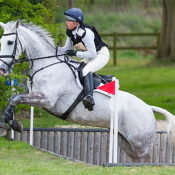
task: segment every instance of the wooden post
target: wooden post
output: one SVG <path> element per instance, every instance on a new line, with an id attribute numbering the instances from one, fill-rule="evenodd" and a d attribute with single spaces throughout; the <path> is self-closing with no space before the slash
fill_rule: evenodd
<path id="1" fill-rule="evenodd" d="M 48 141 L 47 137 L 47 133 L 49 132 L 45 131 L 42 131 L 41 136 L 41 148 L 47 150 L 48 146 L 47 148 L 47 139 Z"/>
<path id="2" fill-rule="evenodd" d="M 114 47 L 113 54 L 114 59 L 113 57 L 114 61 L 114 66 L 118 65 L 117 64 L 117 51 L 116 40 L 117 36 L 116 32 L 114 32 L 113 37 L 113 49 Z"/>
<path id="3" fill-rule="evenodd" d="M 60 154 L 64 156 L 65 158 L 67 155 L 67 137 L 68 133 L 64 131 L 63 131 L 61 135 L 61 144 L 60 142 L 61 145 L 60 150 Z"/>
<path id="4" fill-rule="evenodd" d="M 60 148 L 61 136 L 61 132 L 55 132 L 55 137 L 54 144 L 55 142 L 54 151 L 55 153 L 60 154 Z"/>
<path id="5" fill-rule="evenodd" d="M 34 134 L 34 146 L 35 146 L 39 148 L 41 147 L 41 142 L 40 144 L 41 140 L 41 131 L 35 131 Z"/>
<path id="6" fill-rule="evenodd" d="M 93 155 L 94 141 L 94 132 L 90 132 L 88 133 L 88 137 L 87 152 L 87 163 L 93 164 Z"/>
<path id="7" fill-rule="evenodd" d="M 87 154 L 87 132 L 82 132 L 81 137 L 81 145 L 80 156 L 80 160 L 86 162 Z"/>
<path id="8" fill-rule="evenodd" d="M 100 163 L 100 152 L 101 138 L 101 133 L 99 132 L 95 132 L 94 135 L 94 154 L 93 152 L 94 156 L 93 161 L 94 159 L 93 164 L 95 165 L 99 165 Z"/>
<path id="9" fill-rule="evenodd" d="M 81 143 L 80 142 L 81 136 L 81 132 L 75 132 L 74 141 L 74 147 L 73 158 L 77 160 L 80 160 L 80 151 L 81 147 L 80 149 Z"/>
<path id="10" fill-rule="evenodd" d="M 100 165 L 103 165 L 103 163 L 106 163 L 106 159 L 107 155 L 106 156 L 107 148 L 107 132 L 103 132 L 105 133 L 101 133 L 101 141 L 100 156 Z"/>
<path id="11" fill-rule="evenodd" d="M 163 133 L 161 134 L 160 145 L 160 163 L 165 163 L 166 156 L 166 152 L 167 138 L 167 134 Z"/>
<path id="12" fill-rule="evenodd" d="M 158 54 L 158 53 L 160 42 L 161 33 L 157 33 L 157 56 Z"/>
<path id="13" fill-rule="evenodd" d="M 68 146 L 67 145 L 68 148 L 67 153 L 67 157 L 69 157 L 73 159 L 74 147 L 74 132 L 69 132 L 68 135 L 68 142 L 67 140 Z"/>

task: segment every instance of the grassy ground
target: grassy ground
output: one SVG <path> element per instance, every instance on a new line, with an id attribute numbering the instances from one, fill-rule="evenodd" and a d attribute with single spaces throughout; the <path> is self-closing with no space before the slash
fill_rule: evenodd
<path id="1" fill-rule="evenodd" d="M 137 175 L 152 175 L 152 174 L 156 175 L 175 174 L 175 167 L 169 167 L 165 166 L 157 167 L 146 166 L 140 167 L 109 167 L 111 168 L 105 167 L 105 168 L 97 166 L 89 166 L 85 164 L 78 163 L 61 158 L 55 156 L 48 153 L 44 153 L 32 147 L 26 143 L 15 141 L 9 141 L 1 137 L 0 140 L 0 174 L 7 175 L 42 175 L 40 174 L 47 175 L 75 175 L 79 174 L 83 175 L 106 175 L 110 174 L 112 175 L 116 174 L 121 175 L 128 175 L 132 174 Z"/>

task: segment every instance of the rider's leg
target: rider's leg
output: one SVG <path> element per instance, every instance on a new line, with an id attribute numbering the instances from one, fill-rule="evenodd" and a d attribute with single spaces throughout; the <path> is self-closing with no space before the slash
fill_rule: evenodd
<path id="1" fill-rule="evenodd" d="M 84 91 L 86 96 L 83 100 L 83 103 L 86 109 L 87 107 L 89 111 L 92 111 L 93 110 L 93 106 L 95 105 L 93 98 L 93 76 L 91 72 L 89 72 L 84 78 Z"/>
<path id="2" fill-rule="evenodd" d="M 105 66 L 109 60 L 109 49 L 108 51 L 107 47 L 103 47 L 98 53 L 97 57 L 94 59 L 90 60 L 84 68 L 83 71 L 84 83 L 84 87 L 86 96 L 83 100 L 83 105 L 84 103 L 86 109 L 87 107 L 89 111 L 93 110 L 94 103 L 93 96 L 93 82 L 92 73 L 93 73 L 99 70 Z"/>

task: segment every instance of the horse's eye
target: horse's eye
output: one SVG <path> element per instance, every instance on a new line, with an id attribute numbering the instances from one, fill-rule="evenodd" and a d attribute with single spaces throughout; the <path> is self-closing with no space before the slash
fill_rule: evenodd
<path id="1" fill-rule="evenodd" d="M 13 41 L 8 40 L 8 45 L 12 45 L 13 43 Z"/>

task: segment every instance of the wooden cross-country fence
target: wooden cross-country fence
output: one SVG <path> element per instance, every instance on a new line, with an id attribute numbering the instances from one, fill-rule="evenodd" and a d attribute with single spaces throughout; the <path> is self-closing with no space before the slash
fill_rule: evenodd
<path id="1" fill-rule="evenodd" d="M 43 128 L 34 128 L 33 137 L 33 145 L 37 147 L 69 158 L 74 159 L 85 162 L 90 164 L 99 165 L 103 165 L 103 163 L 108 163 L 109 159 L 109 129 L 79 129 L 55 128 L 51 129 Z M 164 131 L 159 131 L 157 135 L 153 148 L 151 155 L 151 163 L 175 163 L 175 147 L 172 141 L 171 135 L 168 134 Z M 30 142 L 30 128 L 24 128 L 24 130 L 21 134 L 15 131 L 14 135 L 14 139 L 26 142 Z M 118 163 L 132 163 L 131 159 L 118 147 Z M 7 136 L 11 135 L 10 130 L 8 130 Z"/>
<path id="2" fill-rule="evenodd" d="M 117 50 L 130 50 L 128 49 L 135 50 L 141 50 L 139 49 L 146 50 L 155 50 L 157 51 L 159 46 L 161 33 L 118 33 L 114 32 L 112 33 L 100 34 L 102 38 L 107 37 L 112 37 L 113 42 L 112 46 L 109 46 L 109 49 L 112 50 L 113 50 L 113 64 L 116 65 L 117 65 Z M 138 36 L 143 37 L 147 36 L 148 37 L 156 37 L 156 45 L 154 46 L 118 46 L 117 43 L 117 38 L 120 37 L 136 37 Z"/>

